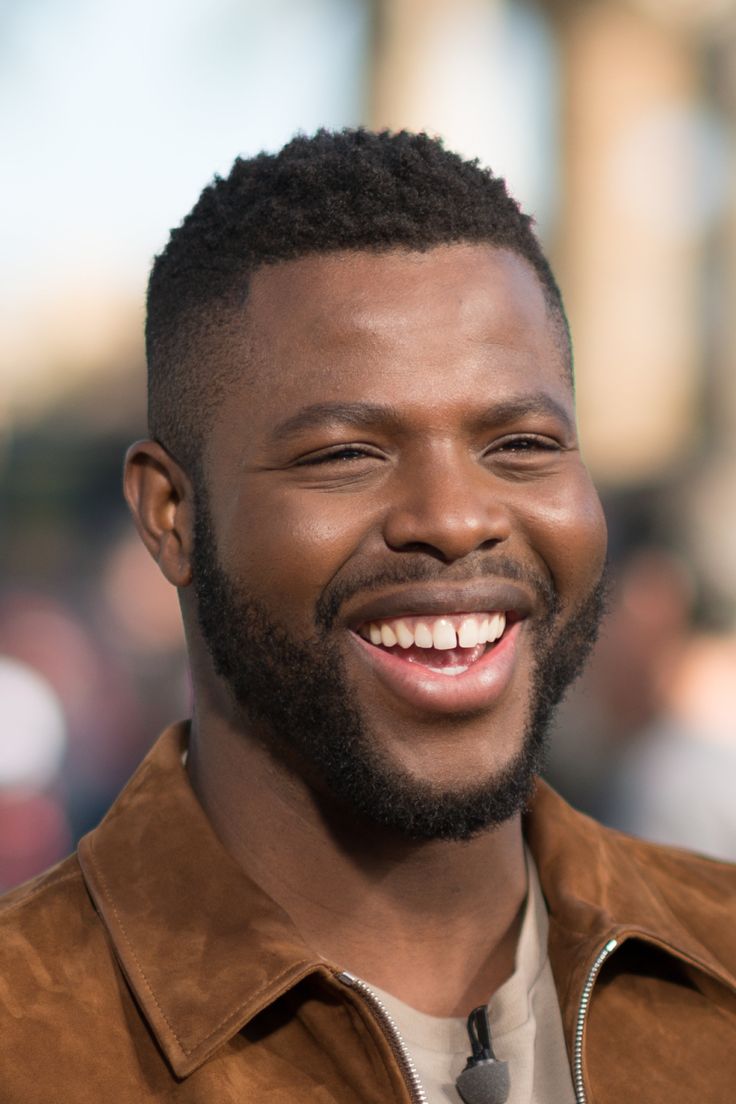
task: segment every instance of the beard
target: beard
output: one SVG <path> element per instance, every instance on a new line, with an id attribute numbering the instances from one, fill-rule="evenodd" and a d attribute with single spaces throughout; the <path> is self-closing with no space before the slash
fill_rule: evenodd
<path id="1" fill-rule="evenodd" d="M 243 585 L 221 567 L 206 495 L 197 493 L 192 567 L 199 625 L 217 673 L 225 683 L 245 729 L 257 725 L 269 734 L 265 745 L 278 762 L 295 768 L 320 796 L 329 795 L 353 816 L 412 840 L 465 840 L 501 824 L 527 806 L 546 756 L 547 736 L 554 710 L 581 670 L 594 644 L 605 609 L 609 581 L 605 570 L 578 607 L 563 619 L 558 596 L 550 580 L 507 559 L 486 556 L 465 567 L 462 577 L 423 555 L 406 553 L 406 560 L 368 576 L 330 583 L 315 608 L 315 634 L 307 640 L 294 638 Z M 519 751 L 502 771 L 461 788 L 444 789 L 413 778 L 381 752 L 361 711 L 356 706 L 339 645 L 329 634 L 343 604 L 352 595 L 388 585 L 443 579 L 477 578 L 480 574 L 523 582 L 533 590 L 543 611 L 532 628 L 534 662 L 523 742 Z"/>

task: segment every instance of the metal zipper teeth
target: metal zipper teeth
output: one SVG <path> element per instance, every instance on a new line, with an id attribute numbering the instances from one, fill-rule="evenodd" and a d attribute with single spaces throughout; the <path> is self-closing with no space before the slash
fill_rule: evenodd
<path id="1" fill-rule="evenodd" d="M 344 971 L 335 975 L 342 983 L 360 992 L 372 1009 L 383 1028 L 402 1070 L 414 1104 L 429 1104 L 428 1098 L 420 1079 L 413 1060 L 393 1018 L 384 1004 L 367 984 L 350 973 Z"/>
<path id="2" fill-rule="evenodd" d="M 588 973 L 579 1004 L 574 1041 L 573 1078 L 577 1104 L 587 1104 L 587 1098 L 584 1085 L 582 1051 L 585 1026 L 589 1005 L 594 985 L 598 975 L 604 963 L 618 945 L 618 940 L 612 937 L 599 952 Z"/>

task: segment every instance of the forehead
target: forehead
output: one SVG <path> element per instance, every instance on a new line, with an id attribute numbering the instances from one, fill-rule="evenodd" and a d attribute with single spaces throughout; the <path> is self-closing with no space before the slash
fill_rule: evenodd
<path id="1" fill-rule="evenodd" d="M 528 332 L 547 327 L 549 310 L 539 280 L 531 266 L 516 253 L 485 245 L 445 245 L 423 252 L 404 250 L 343 252 L 311 256 L 258 269 L 252 279 L 247 310 L 248 321 L 259 336 L 273 339 L 279 334 L 337 341 L 344 336 L 395 340 L 401 331 L 412 335 L 412 322 L 424 328 L 429 312 L 434 320 L 433 329 L 448 327 L 452 330 L 495 327 Z"/>
<path id="2" fill-rule="evenodd" d="M 395 401 L 409 407 L 420 394 L 433 395 L 436 403 L 448 409 L 456 399 L 466 403 L 473 389 L 482 389 L 484 403 L 492 391 L 550 386 L 570 391 L 559 321 L 551 312 L 534 269 L 515 253 L 485 245 L 441 245 L 425 252 L 402 250 L 315 255 L 259 269 L 252 278 L 245 314 L 237 323 L 227 355 L 233 358 L 229 398 L 237 405 L 238 395 L 246 395 L 251 425 L 289 415 L 301 406 L 327 400 Z"/>

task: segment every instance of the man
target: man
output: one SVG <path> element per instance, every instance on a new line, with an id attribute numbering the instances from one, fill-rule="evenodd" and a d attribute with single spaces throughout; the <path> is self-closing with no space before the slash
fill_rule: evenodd
<path id="1" fill-rule="evenodd" d="M 280 154 L 236 162 L 229 177 L 209 186 L 153 266 L 148 299 L 150 438 L 130 448 L 125 491 L 142 539 L 181 599 L 195 691 L 192 722 L 167 730 L 80 854 L 7 899 L 1 921 L 2 1102 L 389 1102 L 395 1101 L 580 1102 L 731 1100 L 736 1076 L 736 946 L 732 868 L 614 835 L 572 811 L 536 781 L 549 716 L 595 640 L 604 594 L 604 519 L 577 449 L 569 336 L 560 293 L 531 229 L 501 181 L 423 136 L 356 131 L 294 139 Z"/>

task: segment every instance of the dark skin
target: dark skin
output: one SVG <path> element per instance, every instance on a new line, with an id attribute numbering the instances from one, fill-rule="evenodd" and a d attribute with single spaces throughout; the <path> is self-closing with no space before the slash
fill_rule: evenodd
<path id="1" fill-rule="evenodd" d="M 409 554 L 424 556 L 446 569 L 445 605 L 452 608 L 454 580 L 473 580 L 473 564 L 499 554 L 555 582 L 563 617 L 586 596 L 603 569 L 605 534 L 600 506 L 578 452 L 572 392 L 559 331 L 532 268 L 510 252 L 480 245 L 450 245 L 421 254 L 402 251 L 310 257 L 259 270 L 252 280 L 247 306 L 224 355 L 248 366 L 210 429 L 204 471 L 221 561 L 300 640 L 313 635 L 315 606 L 328 582 L 382 569 Z M 197 625 L 191 566 L 193 503 L 190 480 L 159 444 L 148 441 L 132 446 L 126 464 L 126 494 L 144 541 L 167 578 L 180 592 L 196 692 L 188 770 L 194 787 L 221 840 L 241 865 L 287 912 L 315 951 L 431 1015 L 461 1015 L 488 998 L 511 974 L 526 883 L 520 816 L 464 842 L 412 842 L 363 823 L 327 795 L 304 765 L 269 750 L 273 735 L 234 708 L 228 691 L 214 671 Z M 530 626 L 539 612 L 536 593 L 522 586 L 524 611 L 509 680 L 485 705 L 458 714 L 450 703 L 416 704 L 377 677 L 353 638 L 362 605 L 374 594 L 350 597 L 330 630 L 340 645 L 353 696 L 384 756 L 411 777 L 448 789 L 498 775 L 519 750 L 523 737 L 534 657 Z M 315 404 L 350 404 L 351 411 L 315 411 L 299 425 L 282 425 Z"/>

